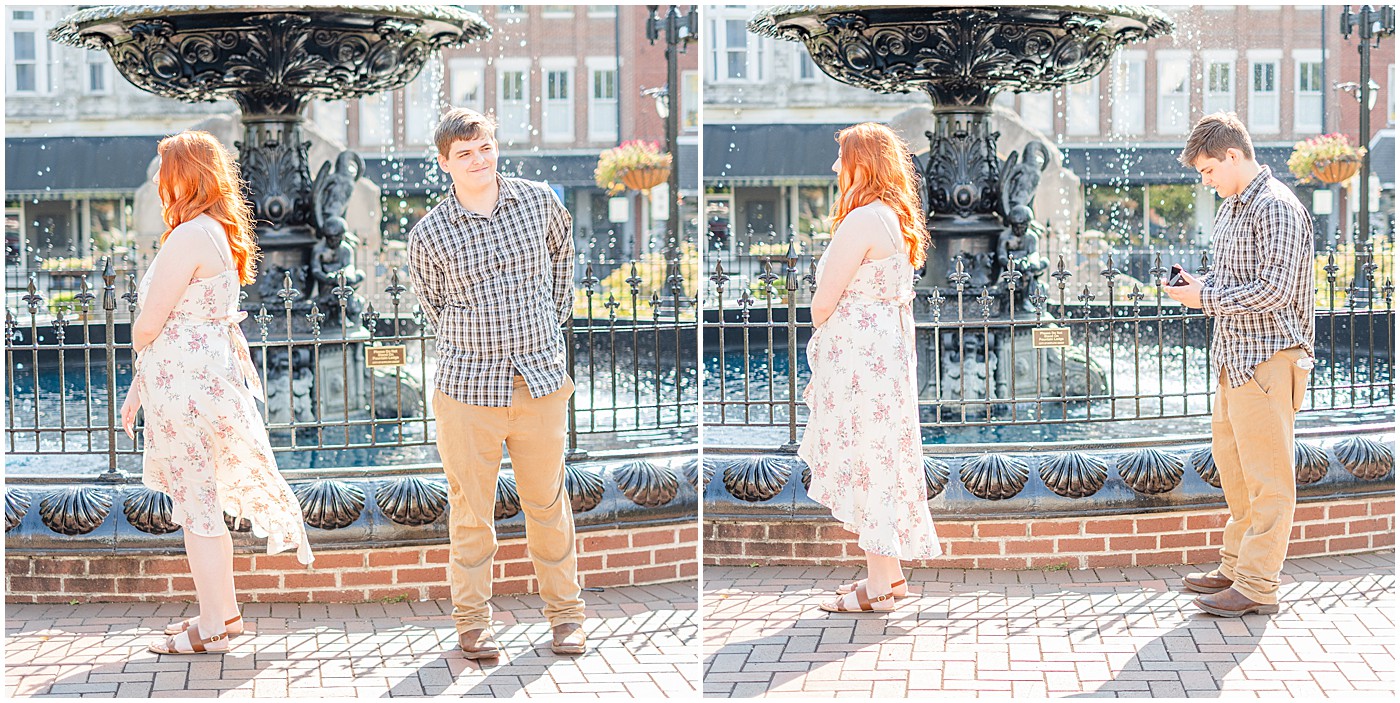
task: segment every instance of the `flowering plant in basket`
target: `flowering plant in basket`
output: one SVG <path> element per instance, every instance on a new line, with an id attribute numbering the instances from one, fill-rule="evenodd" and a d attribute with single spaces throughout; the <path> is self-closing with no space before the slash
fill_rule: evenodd
<path id="1" fill-rule="evenodd" d="M 619 146 L 601 152 L 595 170 L 595 181 L 600 188 L 604 188 L 612 195 L 620 194 L 628 188 L 641 189 L 658 185 L 665 180 L 672 163 L 672 155 L 660 151 L 658 143 L 652 141 L 632 140 L 623 143 Z"/>
<path id="2" fill-rule="evenodd" d="M 1316 182 L 1337 183 L 1351 177 L 1359 167 L 1361 159 L 1366 152 L 1366 148 L 1351 145 L 1347 136 L 1337 133 L 1332 133 L 1315 137 L 1295 144 L 1288 161 L 1288 169 L 1302 182 Z"/>

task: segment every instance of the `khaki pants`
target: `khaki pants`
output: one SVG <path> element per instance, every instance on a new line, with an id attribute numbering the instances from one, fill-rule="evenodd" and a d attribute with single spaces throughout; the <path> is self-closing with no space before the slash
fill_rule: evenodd
<path id="1" fill-rule="evenodd" d="M 1303 349 L 1295 347 L 1280 351 L 1256 367 L 1254 380 L 1233 389 L 1222 371 L 1212 422 L 1212 451 L 1230 514 L 1224 532 L 1219 573 L 1233 580 L 1235 589 L 1257 603 L 1276 604 L 1281 570 L 1286 555 L 1296 501 L 1293 451 L 1295 414 L 1302 405 L 1309 371 L 1298 367 L 1295 362 L 1307 356 Z"/>
<path id="2" fill-rule="evenodd" d="M 543 612 L 551 625 L 584 622 L 584 607 L 576 575 L 575 533 L 570 501 L 563 482 L 568 400 L 575 388 L 569 378 L 557 392 L 533 399 L 523 378 L 515 376 L 511 407 L 489 407 L 464 404 L 437 390 L 433 404 L 437 420 L 437 445 L 448 481 L 450 512 L 450 549 L 449 578 L 456 629 L 460 633 L 491 625 L 492 562 L 497 548 L 494 520 L 496 483 L 504 445 L 509 449 L 525 521 L 527 544 L 545 605 Z"/>

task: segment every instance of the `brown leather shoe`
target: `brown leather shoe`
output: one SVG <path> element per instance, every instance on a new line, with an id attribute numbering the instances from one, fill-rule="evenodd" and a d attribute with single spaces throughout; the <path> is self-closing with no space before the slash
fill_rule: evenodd
<path id="1" fill-rule="evenodd" d="M 1233 581 L 1221 575 L 1217 569 L 1207 573 L 1190 573 L 1183 580 L 1186 589 L 1197 593 L 1208 594 L 1217 593 L 1233 586 Z"/>
<path id="2" fill-rule="evenodd" d="M 493 659 L 499 657 L 499 649 L 490 628 L 477 628 L 459 634 L 459 645 L 467 659 Z"/>
<path id="3" fill-rule="evenodd" d="M 1222 617 L 1240 617 L 1244 615 L 1253 613 L 1264 614 L 1273 614 L 1279 612 L 1278 604 L 1265 604 L 1256 602 L 1231 587 L 1218 593 L 1200 596 L 1192 603 L 1205 612 Z"/>
<path id="4" fill-rule="evenodd" d="M 586 634 L 579 623 L 563 623 L 552 627 L 552 641 L 551 648 L 554 653 L 560 655 L 579 655 L 584 653 L 586 649 Z"/>

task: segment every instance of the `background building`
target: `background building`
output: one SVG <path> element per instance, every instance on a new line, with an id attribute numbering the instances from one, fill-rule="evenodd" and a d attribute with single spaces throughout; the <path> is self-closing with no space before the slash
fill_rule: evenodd
<path id="1" fill-rule="evenodd" d="M 1232 6 L 1172 6 L 1160 8 L 1178 24 L 1174 34 L 1121 49 L 1110 66 L 1094 80 L 1042 94 L 1001 93 L 996 101 L 1059 147 L 1084 188 L 1085 228 L 1102 231 L 1116 245 L 1200 245 L 1207 242 L 1218 198 L 1175 160 L 1192 126 L 1204 113 L 1235 110 L 1251 130 L 1259 160 L 1297 190 L 1307 206 L 1318 186 L 1297 184 L 1285 165 L 1295 141 L 1338 130 L 1359 141 L 1356 99 L 1333 84 L 1359 80 L 1356 39 L 1345 41 L 1338 30 L 1340 7 Z M 834 183 L 832 134 L 839 128 L 863 120 L 887 121 L 908 108 L 929 106 L 924 94 L 882 95 L 836 82 L 818 70 L 800 44 L 758 37 L 744 28 L 759 6 L 706 8 L 705 168 L 707 213 L 716 232 L 726 220 L 732 227 L 734 240 L 716 245 L 731 251 L 765 231 L 805 233 L 828 208 Z M 1372 223 L 1386 234 L 1393 230 L 1394 38 L 1386 38 L 1372 55 L 1373 76 L 1380 89 L 1368 137 L 1382 194 Z M 1346 214 L 1353 201 L 1346 189 L 1335 188 L 1330 209 L 1325 195 L 1317 198 L 1319 245 L 1329 243 L 1328 234 L 1351 226 Z"/>
<path id="2" fill-rule="evenodd" d="M 382 188 L 383 246 L 393 246 L 445 191 L 447 182 L 437 170 L 431 138 L 438 114 L 448 106 L 471 106 L 498 117 L 502 172 L 549 182 L 574 214 L 576 243 L 580 258 L 621 259 L 659 248 L 664 238 L 664 185 L 653 199 L 652 213 L 639 193 L 627 193 L 625 207 L 610 207 L 608 195 L 593 183 L 593 169 L 600 151 L 632 138 L 664 142 L 664 126 L 654 99 L 641 91 L 666 85 L 664 44 L 650 45 L 645 38 L 646 8 L 637 6 L 505 5 L 473 7 L 495 30 L 489 41 L 444 51 L 406 88 L 366 99 L 313 104 L 306 115 L 323 132 L 366 157 L 368 177 Z M 188 104 L 141 92 L 119 76 L 106 52 L 85 51 L 49 42 L 47 31 L 79 6 L 6 6 L 6 226 L 8 267 L 19 281 L 37 259 L 84 257 L 110 250 L 129 228 L 135 191 L 145 182 L 158 140 L 213 115 L 237 112 L 232 103 Z M 681 219 L 693 239 L 696 219 L 699 74 L 697 52 L 682 54 L 681 130 L 676 158 L 690 213 Z"/>

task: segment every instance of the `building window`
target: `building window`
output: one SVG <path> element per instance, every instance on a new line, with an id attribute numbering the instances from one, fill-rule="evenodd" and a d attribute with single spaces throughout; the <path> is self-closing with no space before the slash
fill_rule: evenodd
<path id="1" fill-rule="evenodd" d="M 1300 134 L 1319 133 L 1323 130 L 1322 119 L 1323 81 L 1322 64 L 1320 60 L 1299 59 L 1296 64 L 1297 86 L 1295 98 L 1294 131 Z"/>
<path id="2" fill-rule="evenodd" d="M 571 19 L 574 14 L 574 5 L 541 5 L 541 17 L 549 19 Z"/>
<path id="3" fill-rule="evenodd" d="M 546 141 L 573 141 L 574 114 L 571 85 L 573 72 L 571 68 L 546 68 L 544 72 L 545 90 L 543 110 L 543 119 L 544 125 L 543 136 Z"/>
<path id="4" fill-rule="evenodd" d="M 1073 135 L 1095 135 L 1100 133 L 1099 94 L 1099 81 L 1097 77 L 1086 81 L 1066 87 L 1066 133 Z"/>
<path id="5" fill-rule="evenodd" d="M 1387 67 L 1387 123 L 1391 125 L 1395 124 L 1396 107 L 1395 92 L 1395 66 L 1392 64 Z"/>
<path id="6" fill-rule="evenodd" d="M 805 82 L 816 81 L 819 71 L 805 46 L 797 45 L 795 49 L 797 68 L 797 80 Z"/>
<path id="7" fill-rule="evenodd" d="M 616 141 L 618 136 L 618 73 L 610 58 L 604 66 L 602 60 L 590 58 L 590 93 L 588 113 L 588 137 L 590 141 Z"/>
<path id="8" fill-rule="evenodd" d="M 317 101 L 312 104 L 312 120 L 316 125 L 326 136 L 342 145 L 346 143 L 348 134 L 347 117 L 347 103 L 343 99 L 331 102 Z"/>
<path id="9" fill-rule="evenodd" d="M 1278 61 L 1250 61 L 1250 83 L 1248 128 L 1251 132 L 1266 133 L 1277 133 L 1279 129 L 1279 96 L 1277 79 Z"/>
<path id="10" fill-rule="evenodd" d="M 764 78 L 763 55 L 763 44 L 746 30 L 747 18 L 720 18 L 711 21 L 712 52 L 711 74 L 719 81 L 761 82 Z"/>
<path id="11" fill-rule="evenodd" d="M 500 66 L 505 62 L 498 61 L 498 84 L 496 117 L 498 125 L 498 135 L 502 141 L 529 140 L 531 128 L 530 123 L 528 65 L 517 68 Z"/>
<path id="12" fill-rule="evenodd" d="M 1209 114 L 1235 111 L 1235 104 L 1233 74 L 1233 61 L 1207 61 L 1206 66 L 1206 81 L 1204 97 L 1204 113 Z"/>
<path id="13" fill-rule="evenodd" d="M 1125 53 L 1120 56 L 1115 68 L 1114 79 L 1114 92 L 1115 98 L 1112 102 L 1113 132 L 1120 134 L 1136 135 L 1145 133 L 1145 103 L 1146 95 L 1145 72 L 1145 57 Z"/>
<path id="14" fill-rule="evenodd" d="M 497 10 L 497 16 L 523 17 L 526 13 L 525 5 L 514 4 L 512 5 L 500 5 Z"/>
<path id="15" fill-rule="evenodd" d="M 382 93 L 359 98 L 359 146 L 386 146 L 392 144 L 393 126 L 392 111 L 393 105 L 391 93 Z"/>
<path id="16" fill-rule="evenodd" d="M 699 71 L 692 70 L 690 71 L 682 71 L 680 76 L 682 85 L 681 98 L 681 106 L 682 110 L 680 122 L 681 130 L 691 132 L 699 130 L 700 80 Z"/>
<path id="17" fill-rule="evenodd" d="M 1039 131 L 1045 135 L 1052 135 L 1054 131 L 1054 103 L 1053 94 L 1049 92 L 1025 93 L 1020 95 L 1020 115 L 1022 120 L 1027 126 Z"/>
<path id="18" fill-rule="evenodd" d="M 454 58 L 449 61 L 449 103 L 454 107 L 467 107 L 480 112 L 484 111 L 484 93 L 483 88 L 485 67 L 483 59 Z"/>
<path id="19" fill-rule="evenodd" d="M 587 16 L 591 18 L 611 18 L 616 16 L 617 8 L 615 5 L 589 5 L 588 8 Z"/>
<path id="20" fill-rule="evenodd" d="M 1157 108 L 1157 132 L 1164 135 L 1185 134 L 1190 128 L 1190 57 L 1186 56 L 1159 52 L 1157 66 L 1158 103 Z"/>
<path id="21" fill-rule="evenodd" d="M 11 65 L 13 66 L 12 93 L 38 93 L 40 63 L 38 59 L 36 32 L 30 31 L 13 31 L 11 35 Z"/>
<path id="22" fill-rule="evenodd" d="M 88 94 L 101 95 L 110 93 L 111 84 L 109 75 L 111 63 L 107 53 L 102 51 L 87 51 L 87 66 L 86 86 Z"/>
<path id="23" fill-rule="evenodd" d="M 405 144 L 423 145 L 431 142 L 441 113 L 440 96 L 440 72 L 430 71 L 425 67 L 414 80 L 405 87 Z"/>

